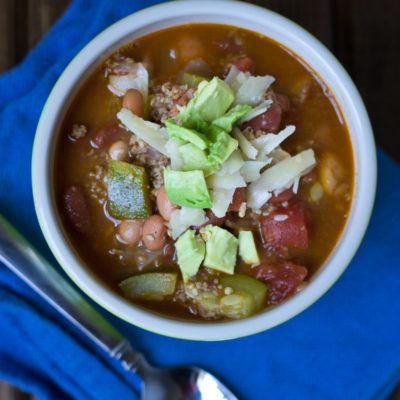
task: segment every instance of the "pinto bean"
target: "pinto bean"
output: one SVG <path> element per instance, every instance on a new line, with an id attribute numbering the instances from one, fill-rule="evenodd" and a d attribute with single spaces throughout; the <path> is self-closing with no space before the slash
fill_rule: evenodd
<path id="1" fill-rule="evenodd" d="M 159 212 L 164 219 L 164 220 L 169 221 L 171 217 L 172 212 L 178 209 L 180 207 L 179 206 L 171 202 L 168 198 L 165 189 L 164 185 L 163 185 L 158 189 L 157 196 L 157 200 L 156 198 L 157 205 Z"/>
<path id="2" fill-rule="evenodd" d="M 135 245 L 140 241 L 142 234 L 142 228 L 144 221 L 143 219 L 137 219 L 133 220 L 125 220 L 121 222 L 118 226 L 118 233 L 121 239 L 125 242 L 130 245 Z"/>
<path id="3" fill-rule="evenodd" d="M 127 143 L 121 140 L 115 142 L 110 146 L 109 153 L 111 159 L 115 160 L 124 161 L 128 159 L 129 155 L 129 151 Z"/>
<path id="4" fill-rule="evenodd" d="M 92 231 L 92 224 L 90 212 L 85 195 L 84 190 L 81 186 L 76 185 L 72 185 L 66 189 L 63 195 L 63 207 L 67 218 L 69 222 L 76 231 L 80 233 L 85 235 L 89 235 Z"/>
<path id="5" fill-rule="evenodd" d="M 140 117 L 142 117 L 144 112 L 144 103 L 143 96 L 141 92 L 135 89 L 129 89 L 125 94 L 123 100 L 122 106 L 127 109 L 131 111 L 134 114 Z"/>
<path id="6" fill-rule="evenodd" d="M 161 249 L 164 245 L 166 240 L 166 227 L 163 218 L 159 215 L 153 215 L 146 220 L 143 226 L 142 235 L 142 239 L 144 244 L 149 250 L 153 251 Z"/>
<path id="7" fill-rule="evenodd" d="M 95 135 L 93 139 L 94 146 L 100 149 L 108 146 L 115 141 L 119 139 L 122 133 L 121 129 L 117 126 L 113 125 L 108 125 L 98 130 Z"/>

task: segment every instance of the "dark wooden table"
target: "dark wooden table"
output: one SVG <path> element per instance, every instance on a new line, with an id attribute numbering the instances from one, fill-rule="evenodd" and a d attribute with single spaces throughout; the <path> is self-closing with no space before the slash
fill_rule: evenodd
<path id="1" fill-rule="evenodd" d="M 400 134 L 397 121 L 400 87 L 400 22 L 400 4 L 395 0 L 260 0 L 249 2 L 264 6 L 285 16 L 296 22 L 313 34 L 332 51 L 347 70 L 357 85 L 366 104 L 374 130 L 377 144 L 400 163 Z M 0 0 L 0 72 L 8 70 L 21 61 L 29 50 L 38 42 L 69 4 L 71 0 Z M 22 393 L 6 384 L 0 382 L 0 400 L 30 399 L 31 397 Z M 390 400 L 400 400 L 400 387 L 390 396 Z"/>

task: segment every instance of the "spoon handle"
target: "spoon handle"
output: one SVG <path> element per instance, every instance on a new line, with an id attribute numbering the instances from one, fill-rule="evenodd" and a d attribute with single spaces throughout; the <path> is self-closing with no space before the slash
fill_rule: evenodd
<path id="1" fill-rule="evenodd" d="M 0 260 L 74 325 L 78 328 L 95 343 L 112 357 L 120 360 L 125 368 L 134 372 L 145 362 L 141 354 L 133 350 L 125 338 L 89 304 L 87 300 L 33 248 L 19 232 L 0 215 Z"/>

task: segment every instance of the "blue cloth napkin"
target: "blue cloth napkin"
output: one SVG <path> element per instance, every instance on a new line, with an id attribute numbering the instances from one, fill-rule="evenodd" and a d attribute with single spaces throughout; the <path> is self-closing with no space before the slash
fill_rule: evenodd
<path id="1" fill-rule="evenodd" d="M 282 325 L 263 333 L 240 339 L 213 343 L 194 342 L 162 337 L 129 325 L 102 311 L 130 340 L 134 347 L 142 351 L 156 365 L 196 364 L 212 371 L 243 400 L 275 399 L 384 399 L 400 377 L 400 255 L 399 250 L 400 228 L 400 168 L 383 153 L 378 152 L 379 176 L 376 203 L 369 229 L 355 258 L 344 274 L 329 292 L 303 313 Z M 43 239 L 35 216 L 31 192 L 30 161 L 34 133 L 42 107 L 57 78 L 70 60 L 92 37 L 117 19 L 155 2 L 150 1 L 98 0 L 76 0 L 49 33 L 21 64 L 0 78 L 0 211 L 46 256 L 56 265 Z M 0 377 L 38 395 L 40 399 L 138 399 L 140 384 L 138 377 L 122 373 L 116 364 L 88 346 L 84 338 L 4 266 L 0 265 Z"/>

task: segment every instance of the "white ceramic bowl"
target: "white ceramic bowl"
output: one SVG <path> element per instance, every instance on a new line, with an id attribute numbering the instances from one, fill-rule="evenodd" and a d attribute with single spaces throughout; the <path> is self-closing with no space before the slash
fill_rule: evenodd
<path id="1" fill-rule="evenodd" d="M 54 255 L 74 282 L 92 299 L 114 314 L 127 321 L 148 330 L 173 337 L 200 340 L 218 340 L 241 337 L 268 329 L 291 318 L 308 307 L 330 288 L 350 262 L 361 241 L 368 223 L 373 204 L 376 181 L 376 156 L 372 131 L 364 105 L 355 86 L 341 65 L 323 45 L 298 25 L 268 10 L 244 3 L 233 1 L 217 1 L 199 0 L 195 1 L 171 2 L 155 6 L 133 14 L 119 21 L 94 38 L 71 62 L 60 77 L 47 100 L 37 129 L 33 153 L 32 170 L 33 190 L 37 215 L 43 232 Z M 258 32 L 281 43 L 307 63 L 323 80 L 335 97 L 345 118 L 351 136 L 355 165 L 355 182 L 351 211 L 341 238 L 325 263 L 304 290 L 277 307 L 244 320 L 219 323 L 199 323 L 179 321 L 153 314 L 133 305 L 111 291 L 87 269 L 70 244 L 57 213 L 52 182 L 55 144 L 63 118 L 78 90 L 98 64 L 119 47 L 135 38 L 166 27 L 192 22 L 208 22 L 234 25 Z"/>

